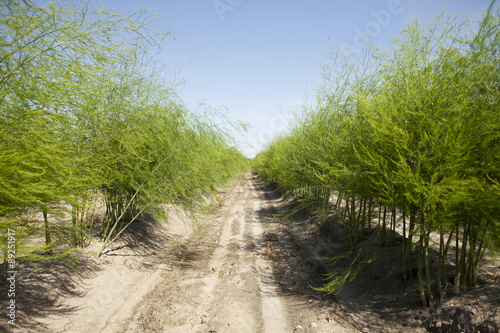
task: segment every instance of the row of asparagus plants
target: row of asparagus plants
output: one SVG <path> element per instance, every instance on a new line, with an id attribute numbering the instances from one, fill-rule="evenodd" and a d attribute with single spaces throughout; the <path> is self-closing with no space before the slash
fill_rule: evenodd
<path id="1" fill-rule="evenodd" d="M 421 303 L 429 306 L 435 301 L 430 280 L 436 279 L 439 299 L 443 299 L 443 284 L 450 282 L 462 290 L 475 288 L 478 269 L 488 249 L 493 256 L 500 248 L 500 79 L 500 15 L 489 10 L 478 23 L 459 19 L 444 13 L 424 28 L 417 20 L 410 22 L 405 30 L 393 38 L 393 48 L 383 52 L 373 46 L 365 49 L 363 56 L 342 57 L 334 50 L 325 57 L 315 104 L 296 117 L 287 133 L 276 139 L 252 161 L 253 168 L 262 178 L 275 183 L 285 192 L 300 199 L 301 206 L 313 207 L 324 216 L 333 211 L 342 216 L 340 220 L 349 230 L 349 237 L 353 251 L 370 231 L 377 230 L 378 244 L 390 246 L 395 244 L 397 224 L 402 224 L 402 275 L 405 280 L 418 274 Z M 327 292 L 339 292 L 346 278 L 332 272 L 321 289 Z M 434 271 L 429 264 L 429 252 L 432 246 L 431 235 L 438 236 L 439 267 Z M 445 266 L 450 259 L 455 265 L 454 281 L 447 281 Z M 412 271 L 412 253 L 417 252 L 418 270 Z"/>
<path id="2" fill-rule="evenodd" d="M 161 215 L 160 204 L 180 202 L 189 206 L 244 169 L 247 161 L 234 147 L 230 132 L 235 129 L 243 130 L 246 125 L 230 122 L 222 112 L 205 106 L 193 111 L 187 109 L 177 95 L 177 86 L 174 80 L 167 80 L 167 69 L 156 65 L 154 56 L 174 34 L 174 30 L 156 31 L 154 24 L 157 17 L 146 11 L 119 14 L 85 3 L 81 5 L 54 1 L 41 8 L 28 1 L 8 0 L 0 3 L 0 161 L 0 235 L 2 251 L 6 257 L 8 228 L 16 231 L 17 255 L 40 259 L 39 251 L 28 245 L 33 237 L 45 236 L 45 252 L 57 256 L 65 252 L 60 249 L 84 246 L 94 225 L 93 214 L 99 204 L 106 208 L 98 227 L 106 248 L 144 210 Z M 42 212 L 44 223 L 41 227 L 30 218 L 34 212 Z M 69 225 L 59 218 L 56 213 L 70 215 Z M 51 222 L 50 216 L 55 216 L 58 223 Z"/>

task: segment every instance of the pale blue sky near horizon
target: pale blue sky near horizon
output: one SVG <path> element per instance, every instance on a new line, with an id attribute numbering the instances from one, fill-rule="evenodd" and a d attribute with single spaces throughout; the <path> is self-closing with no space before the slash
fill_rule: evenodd
<path id="1" fill-rule="evenodd" d="M 405 28 L 412 15 L 424 22 L 440 14 L 442 8 L 460 17 L 466 15 L 479 21 L 481 10 L 487 10 L 490 0 L 363 0 L 341 1 L 316 0 L 312 1 L 298 0 L 276 1 L 254 0 L 185 0 L 181 1 L 129 0 L 90 0 L 94 4 L 101 3 L 104 7 L 120 12 L 152 7 L 152 12 L 163 16 L 155 24 L 162 28 L 172 27 L 177 33 L 156 60 L 166 64 L 172 72 L 179 68 L 184 68 L 178 75 L 186 81 L 180 92 L 181 98 L 189 108 L 194 108 L 202 101 L 213 107 L 225 107 L 231 119 L 245 121 L 252 125 L 252 129 L 244 135 L 235 135 L 239 142 L 239 148 L 247 157 L 253 157 L 276 135 L 285 129 L 285 123 L 306 99 L 314 99 L 314 83 L 318 78 L 322 58 L 327 52 L 328 45 L 356 48 L 356 42 L 361 42 L 359 31 L 367 27 L 373 42 L 385 48 L 390 46 L 390 37 Z"/>

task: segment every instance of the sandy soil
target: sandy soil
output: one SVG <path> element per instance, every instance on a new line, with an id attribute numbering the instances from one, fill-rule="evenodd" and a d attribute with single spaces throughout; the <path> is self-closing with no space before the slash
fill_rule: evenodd
<path id="1" fill-rule="evenodd" d="M 41 271 L 29 266 L 18 271 L 16 303 L 16 327 L 8 326 L 6 317 L 0 323 L 0 332 L 281 332 L 498 332 L 500 325 L 500 275 L 497 262 L 488 261 L 479 276 L 480 286 L 473 291 L 455 296 L 451 289 L 443 306 L 429 309 L 420 307 L 415 280 L 404 284 L 399 273 L 400 247 L 380 249 L 376 261 L 366 266 L 362 273 L 339 294 L 334 296 L 315 291 L 310 286 L 321 286 L 323 273 L 328 271 L 326 258 L 340 254 L 348 247 L 343 229 L 328 228 L 312 223 L 312 218 L 306 214 L 298 214 L 291 223 L 276 224 L 274 215 L 290 205 L 272 187 L 260 185 L 248 175 L 235 181 L 223 195 L 226 201 L 220 210 L 197 221 L 195 229 L 189 220 L 171 211 L 168 226 L 159 226 L 152 220 L 134 224 L 119 243 L 115 244 L 100 257 L 95 257 L 100 244 L 92 244 L 80 256 L 78 272 L 67 263 L 55 261 L 40 264 Z M 2 285 L 1 303 L 6 304 L 6 286 Z"/>

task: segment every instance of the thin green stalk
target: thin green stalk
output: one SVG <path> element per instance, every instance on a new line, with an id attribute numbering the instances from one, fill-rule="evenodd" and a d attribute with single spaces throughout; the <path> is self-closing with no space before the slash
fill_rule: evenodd
<path id="1" fill-rule="evenodd" d="M 425 295 L 424 284 L 424 272 L 423 274 L 424 266 L 424 232 L 421 227 L 419 238 L 418 255 L 418 273 L 419 293 L 422 306 L 427 306 L 427 300 Z"/>
<path id="2" fill-rule="evenodd" d="M 53 254 L 51 238 L 51 234 L 48 219 L 48 210 L 46 205 L 42 205 L 42 211 L 44 220 L 45 232 L 45 245 L 47 249 L 47 254 L 52 255 Z"/>
<path id="3" fill-rule="evenodd" d="M 431 230 L 430 226 L 429 225 L 428 230 L 428 231 L 425 235 L 425 246 L 424 250 L 425 258 L 425 264 L 426 280 L 428 299 L 428 304 L 430 307 L 434 306 L 434 299 L 431 286 L 430 270 L 429 263 L 429 256 L 428 252 L 429 248 L 429 242 Z"/>

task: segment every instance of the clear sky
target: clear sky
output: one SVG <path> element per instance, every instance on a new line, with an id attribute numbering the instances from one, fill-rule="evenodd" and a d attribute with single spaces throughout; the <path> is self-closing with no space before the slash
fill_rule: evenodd
<path id="1" fill-rule="evenodd" d="M 404 28 L 412 15 L 424 22 L 439 14 L 443 5 L 445 10 L 460 16 L 467 15 L 474 19 L 480 19 L 480 9 L 486 10 L 491 0 L 345 0 L 341 1 L 327 0 L 175 0 L 101 0 L 105 7 L 120 12 L 153 7 L 152 11 L 163 16 L 156 24 L 161 27 L 171 26 L 178 31 L 175 40 L 169 41 L 165 50 L 157 59 L 163 62 L 173 70 L 177 67 L 187 66 L 179 73 L 186 83 L 179 93 L 188 107 L 193 108 L 204 100 L 213 107 L 225 106 L 231 118 L 249 122 L 254 127 L 244 135 L 237 135 L 240 149 L 246 156 L 252 157 L 276 134 L 280 133 L 285 127 L 285 122 L 292 112 L 297 111 L 304 100 L 314 98 L 314 82 L 318 77 L 320 64 L 329 44 L 352 48 L 361 42 L 358 32 L 368 27 L 372 41 L 385 47 L 390 45 L 388 35 L 393 36 Z"/>

